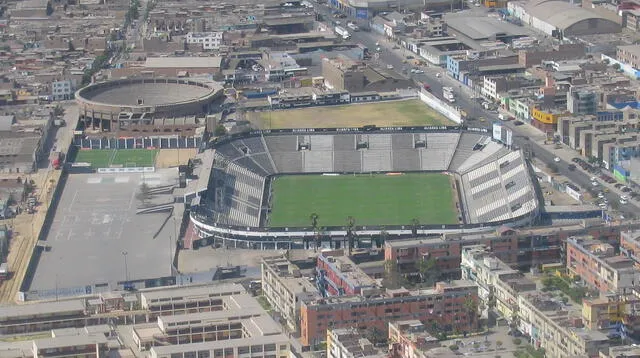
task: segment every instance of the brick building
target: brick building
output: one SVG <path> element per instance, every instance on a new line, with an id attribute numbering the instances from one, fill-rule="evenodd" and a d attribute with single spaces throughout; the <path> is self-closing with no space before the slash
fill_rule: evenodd
<path id="1" fill-rule="evenodd" d="M 469 312 L 464 303 L 470 299 L 477 303 L 478 297 L 476 284 L 466 281 L 452 281 L 448 283 L 440 282 L 432 289 L 410 291 L 404 288 L 393 290 L 389 289 L 379 294 L 366 297 L 360 295 L 325 298 L 302 303 L 300 317 L 301 334 L 300 341 L 305 346 L 311 346 L 319 344 L 326 339 L 326 332 L 328 328 L 355 328 L 364 330 L 373 328 L 386 333 L 388 321 L 415 319 L 431 322 L 439 330 L 444 332 L 457 330 L 464 331 L 474 331 L 477 327 L 477 312 Z"/>
<path id="2" fill-rule="evenodd" d="M 360 269 L 349 257 L 345 256 L 343 250 L 333 250 L 331 251 L 325 251 L 320 254 L 317 259 L 317 267 L 318 279 L 327 295 L 331 296 L 354 295 L 359 295 L 367 291 L 378 289 L 377 282 Z"/>
<path id="3" fill-rule="evenodd" d="M 603 293 L 616 293 L 627 288 L 633 287 L 640 280 L 640 273 L 634 267 L 634 261 L 624 256 L 620 256 L 615 253 L 614 247 L 610 244 L 594 240 L 590 237 L 572 237 L 566 240 L 566 265 L 568 273 L 578 276 L 591 287 Z"/>
<path id="4" fill-rule="evenodd" d="M 519 230 L 503 227 L 493 232 L 478 234 L 452 234 L 429 238 L 389 241 L 385 243 L 385 260 L 397 263 L 398 271 L 409 274 L 417 272 L 416 262 L 423 259 L 435 258 L 437 267 L 441 274 L 455 278 L 460 277 L 461 250 L 463 246 L 481 244 L 487 246 L 497 258 L 514 267 L 523 270 L 549 263 L 554 263 L 560 261 L 563 241 L 571 236 L 590 235 L 605 242 L 617 243 L 620 232 L 620 228 L 616 226 L 593 226 L 586 228 L 582 225 L 565 226 L 562 231 L 552 227 L 542 227 L 529 230 Z"/>

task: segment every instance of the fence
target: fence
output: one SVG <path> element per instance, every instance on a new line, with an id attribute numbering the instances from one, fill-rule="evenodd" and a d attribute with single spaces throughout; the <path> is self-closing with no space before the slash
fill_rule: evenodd
<path id="1" fill-rule="evenodd" d="M 131 137 L 111 138 L 103 137 L 99 138 L 93 137 L 75 137 L 73 144 L 83 149 L 166 149 L 189 148 L 199 148 L 203 140 L 203 136 L 173 136 L 169 137 L 157 136 L 144 136 L 139 137 Z"/>
<path id="2" fill-rule="evenodd" d="M 419 97 L 423 102 L 451 120 L 456 123 L 461 124 L 462 120 L 461 116 L 458 110 L 446 104 L 431 94 L 422 90 L 419 93 Z"/>
<path id="3" fill-rule="evenodd" d="M 121 168 L 99 168 L 98 167 L 97 172 L 101 174 L 105 174 L 126 173 L 151 173 L 155 172 L 155 168 L 153 167 L 123 167 Z"/>

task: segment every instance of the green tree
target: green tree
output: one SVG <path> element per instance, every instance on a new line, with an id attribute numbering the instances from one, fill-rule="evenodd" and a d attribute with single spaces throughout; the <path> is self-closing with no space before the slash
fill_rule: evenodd
<path id="1" fill-rule="evenodd" d="M 350 216 L 347 219 L 347 228 L 348 250 L 348 255 L 351 255 L 352 250 L 355 245 L 355 229 L 356 221 L 354 217 Z"/>
<path id="2" fill-rule="evenodd" d="M 618 63 L 615 63 L 611 66 L 617 71 L 619 71 L 621 67 L 622 66 Z"/>
<path id="3" fill-rule="evenodd" d="M 433 258 L 419 260 L 416 264 L 420 277 L 420 281 L 424 284 L 428 286 L 434 286 L 439 276 L 439 271 L 437 267 L 437 259 Z"/>
<path id="4" fill-rule="evenodd" d="M 412 233 L 413 236 L 417 236 L 418 229 L 420 224 L 419 220 L 417 218 L 413 218 L 410 222 Z"/>
<path id="5" fill-rule="evenodd" d="M 315 247 L 316 251 L 319 246 L 320 236 L 320 229 L 318 225 L 319 216 L 315 212 L 311 214 L 310 215 L 311 225 L 312 229 L 315 234 Z"/>
<path id="6" fill-rule="evenodd" d="M 496 343 L 496 347 L 498 350 L 501 349 L 502 345 L 503 347 L 503 342 L 501 340 L 497 340 Z"/>
<path id="7" fill-rule="evenodd" d="M 46 7 L 46 14 L 47 16 L 51 16 L 53 14 L 54 10 L 54 9 L 52 5 L 51 1 L 48 1 Z"/>
<path id="8" fill-rule="evenodd" d="M 392 260 L 385 260 L 384 267 L 385 268 L 383 280 L 383 285 L 391 289 L 396 289 L 401 287 L 401 276 L 398 270 L 396 263 Z"/>
<path id="9" fill-rule="evenodd" d="M 68 51 L 75 51 L 75 46 L 74 46 L 72 41 L 68 41 Z"/>
<path id="10" fill-rule="evenodd" d="M 218 137 L 220 136 L 224 136 L 227 132 L 227 131 L 224 125 L 220 124 L 219 124 L 215 127 L 214 132 L 214 136 Z"/>
<path id="11" fill-rule="evenodd" d="M 469 331 L 473 330 L 474 323 L 476 322 L 478 313 L 478 301 L 470 296 L 467 296 L 463 304 L 463 306 L 468 315 L 469 327 Z"/>
<path id="12" fill-rule="evenodd" d="M 382 248 L 383 247 L 385 242 L 388 238 L 389 234 L 384 227 L 380 232 L 378 237 L 376 239 L 376 244 L 378 248 Z"/>

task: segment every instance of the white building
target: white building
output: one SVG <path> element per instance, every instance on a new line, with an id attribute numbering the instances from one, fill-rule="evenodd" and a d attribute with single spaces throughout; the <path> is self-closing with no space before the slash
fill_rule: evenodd
<path id="1" fill-rule="evenodd" d="M 59 81 L 53 81 L 51 85 L 51 96 L 54 101 L 66 100 L 70 100 L 74 98 L 74 94 L 76 89 L 76 80 L 61 80 Z"/>
<path id="2" fill-rule="evenodd" d="M 222 44 L 223 38 L 223 32 L 189 32 L 186 37 L 187 44 L 201 44 L 204 50 L 212 50 L 219 49 Z"/>

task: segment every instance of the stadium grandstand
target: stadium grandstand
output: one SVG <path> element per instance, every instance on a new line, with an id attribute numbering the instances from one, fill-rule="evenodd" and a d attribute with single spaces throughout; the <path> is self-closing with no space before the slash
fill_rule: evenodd
<path id="1" fill-rule="evenodd" d="M 295 226 L 279 227 L 269 224 L 273 208 L 274 180 L 291 175 L 355 176 L 364 174 L 389 175 L 415 175 L 423 173 L 443 174 L 451 178 L 455 191 L 453 200 L 458 208 L 458 219 L 455 223 L 423 222 L 416 228 L 407 227 L 408 221 L 356 227 L 359 235 L 375 235 L 384 230 L 392 235 L 430 234 L 466 231 L 482 231 L 503 225 L 516 226 L 530 223 L 537 217 L 540 206 L 529 167 L 521 151 L 510 149 L 492 140 L 490 134 L 483 130 L 457 127 L 419 128 L 360 129 L 341 129 L 258 131 L 225 138 L 214 144 L 210 176 L 206 174 L 207 190 L 187 199 L 192 200 L 191 221 L 200 238 L 215 237 L 225 238 L 250 247 L 287 248 L 301 243 L 303 238 L 317 235 L 317 229 L 307 224 Z M 342 224 L 323 227 L 323 235 L 330 237 L 344 237 L 346 230 Z"/>

